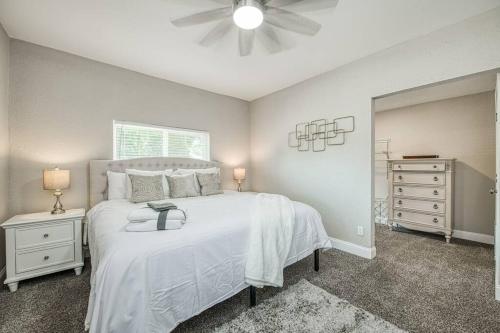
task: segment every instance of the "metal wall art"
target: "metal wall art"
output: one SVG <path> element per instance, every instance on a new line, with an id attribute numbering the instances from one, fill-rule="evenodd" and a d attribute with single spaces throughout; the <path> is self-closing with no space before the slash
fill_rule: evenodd
<path id="1" fill-rule="evenodd" d="M 327 146 L 333 146 L 344 145 L 346 138 L 346 133 L 352 133 L 355 129 L 355 120 L 354 116 L 349 116 L 332 119 L 334 120 L 330 122 L 325 119 L 314 120 L 310 122 L 298 123 L 294 131 L 288 134 L 288 146 L 292 148 L 297 148 L 298 151 L 309 151 L 318 152 L 325 151 Z"/>

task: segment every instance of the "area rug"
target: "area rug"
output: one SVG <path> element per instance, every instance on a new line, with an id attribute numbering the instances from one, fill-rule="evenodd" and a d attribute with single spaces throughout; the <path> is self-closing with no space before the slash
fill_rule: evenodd
<path id="1" fill-rule="evenodd" d="M 362 310 L 316 286 L 303 279 L 296 284 L 272 298 L 265 301 L 253 308 L 246 311 L 231 321 L 215 329 L 217 333 L 234 332 L 248 333 L 259 332 L 326 332 L 330 333 L 367 332 L 400 333 L 405 332 L 392 324 L 366 311 Z"/>

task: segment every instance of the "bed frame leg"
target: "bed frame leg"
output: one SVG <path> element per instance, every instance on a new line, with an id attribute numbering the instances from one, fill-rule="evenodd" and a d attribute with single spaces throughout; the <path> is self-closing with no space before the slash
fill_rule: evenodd
<path id="1" fill-rule="evenodd" d="M 316 249 L 314 252 L 314 269 L 315 271 L 319 271 L 319 249 Z"/>
<path id="2" fill-rule="evenodd" d="M 254 307 L 256 304 L 256 287 L 252 286 L 250 286 L 250 307 Z"/>

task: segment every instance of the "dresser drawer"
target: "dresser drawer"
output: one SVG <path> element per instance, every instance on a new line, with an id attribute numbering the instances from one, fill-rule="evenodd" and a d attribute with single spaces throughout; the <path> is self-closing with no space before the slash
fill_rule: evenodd
<path id="1" fill-rule="evenodd" d="M 442 200 L 446 198 L 446 193 L 445 188 L 437 187 L 428 187 L 408 186 L 400 185 L 393 187 L 393 196 L 396 197 L 403 196 L 412 197 L 416 197 L 434 199 L 438 199 Z"/>
<path id="2" fill-rule="evenodd" d="M 393 165 L 393 170 L 396 171 L 400 170 L 401 171 L 445 171 L 446 167 L 445 166 L 445 162 L 427 163 L 399 163 L 395 162 Z"/>
<path id="3" fill-rule="evenodd" d="M 432 201 L 422 200 L 418 200 L 402 198 L 394 199 L 393 202 L 393 207 L 396 209 L 407 209 L 423 211 L 440 214 L 445 214 L 445 203 L 443 202 Z"/>
<path id="4" fill-rule="evenodd" d="M 64 245 L 30 252 L 20 253 L 16 255 L 16 273 L 20 273 L 52 266 L 74 261 L 74 244 Z"/>
<path id="5" fill-rule="evenodd" d="M 444 227 L 445 223 L 445 216 L 432 215 L 420 213 L 411 212 L 395 209 L 394 210 L 394 214 L 393 219 L 397 221 L 398 220 L 411 222 L 433 226 L 440 227 Z"/>
<path id="6" fill-rule="evenodd" d="M 21 228 L 16 230 L 16 248 L 19 249 L 49 244 L 57 242 L 71 241 L 74 238 L 73 221 L 65 221 L 56 223 L 35 226 L 28 228 Z"/>
<path id="7" fill-rule="evenodd" d="M 445 185 L 445 175 L 442 173 L 416 173 L 398 172 L 394 172 L 393 177 L 394 183 L 417 184 L 428 185 Z"/>

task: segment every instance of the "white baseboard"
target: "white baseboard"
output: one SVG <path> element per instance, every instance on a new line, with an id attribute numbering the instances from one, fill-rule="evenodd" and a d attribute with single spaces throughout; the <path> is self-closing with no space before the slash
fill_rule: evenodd
<path id="1" fill-rule="evenodd" d="M 497 285 L 495 289 L 495 299 L 498 301 L 500 301 L 500 285 Z"/>
<path id="2" fill-rule="evenodd" d="M 492 235 L 477 233 L 465 231 L 457 230 L 453 230 L 452 237 L 483 243 L 494 245 L 494 236 Z"/>
<path id="3" fill-rule="evenodd" d="M 374 247 L 370 248 L 361 246 L 356 244 L 333 238 L 331 238 L 331 239 L 333 243 L 333 247 L 336 249 L 356 255 L 364 258 L 371 259 L 375 258 L 376 254 L 376 248 Z"/>

